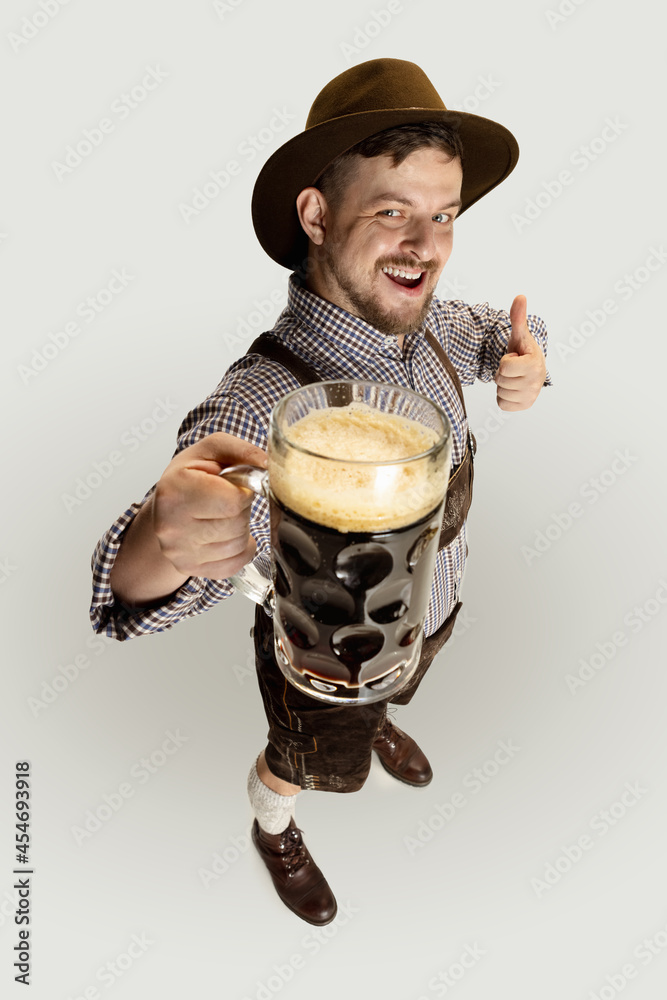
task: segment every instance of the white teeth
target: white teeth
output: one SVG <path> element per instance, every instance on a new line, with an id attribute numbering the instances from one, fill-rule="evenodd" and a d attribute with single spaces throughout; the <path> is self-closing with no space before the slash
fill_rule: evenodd
<path id="1" fill-rule="evenodd" d="M 382 267 L 383 272 L 389 275 L 393 275 L 411 279 L 416 279 L 420 277 L 422 273 L 421 271 L 413 272 L 408 272 L 402 269 L 387 267 Z"/>

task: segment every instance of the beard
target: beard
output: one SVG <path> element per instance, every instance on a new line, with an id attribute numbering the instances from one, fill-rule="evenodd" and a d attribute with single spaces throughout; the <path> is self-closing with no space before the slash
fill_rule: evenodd
<path id="1" fill-rule="evenodd" d="M 435 289 L 430 290 L 421 302 L 415 302 L 412 314 L 402 317 L 381 307 L 372 293 L 361 292 L 352 275 L 344 270 L 340 263 L 340 257 L 329 248 L 326 259 L 329 271 L 354 308 L 359 317 L 385 335 L 398 337 L 412 332 L 421 327 L 430 309 Z M 377 262 L 379 281 L 384 277 L 381 270 L 383 266 L 403 266 L 415 268 L 414 262 L 391 260 Z M 427 281 L 433 268 L 433 263 L 420 263 L 419 267 L 426 272 L 422 280 Z"/>

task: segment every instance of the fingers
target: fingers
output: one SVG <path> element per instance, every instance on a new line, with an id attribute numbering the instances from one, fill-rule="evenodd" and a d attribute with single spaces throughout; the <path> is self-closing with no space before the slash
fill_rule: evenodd
<path id="1" fill-rule="evenodd" d="M 212 476 L 197 469 L 188 468 L 180 471 L 173 485 L 181 491 L 181 498 L 188 506 L 193 517 L 201 519 L 231 518 L 248 513 L 256 495 L 250 490 L 233 484 L 216 474 Z"/>
<path id="2" fill-rule="evenodd" d="M 196 571 L 190 574 L 213 579 L 223 580 L 233 575 L 254 558 L 257 548 L 255 540 L 246 534 L 244 538 L 220 544 L 213 544 L 205 546 L 200 553 L 200 558 L 196 566 Z"/>
<path id="3" fill-rule="evenodd" d="M 520 410 L 527 409 L 532 406 L 540 391 L 541 383 L 531 379 L 512 379 L 496 376 L 497 388 L 496 398 L 498 406 L 504 410 Z"/>
<path id="4" fill-rule="evenodd" d="M 224 578 L 234 573 L 254 557 L 256 545 L 250 534 L 248 512 L 233 517 L 211 518 L 192 517 L 187 510 L 167 511 L 156 525 L 156 533 L 163 553 L 181 573 L 203 577 Z"/>
<path id="5" fill-rule="evenodd" d="M 503 356 L 500 363 L 494 379 L 497 383 L 500 378 L 509 379 L 516 379 L 524 376 L 526 372 L 525 363 L 520 356 L 513 354 Z"/>
<path id="6" fill-rule="evenodd" d="M 543 385 L 546 369 L 544 357 L 539 346 L 533 340 L 534 350 L 531 346 L 526 353 L 519 355 L 513 354 L 503 355 L 493 380 L 500 384 L 514 382 L 525 381 L 527 386 L 535 387 Z"/>
<path id="7" fill-rule="evenodd" d="M 515 412 L 528 409 L 533 405 L 534 400 L 513 401 L 507 399 L 497 398 L 497 404 L 500 409 L 507 412 Z"/>
<path id="8" fill-rule="evenodd" d="M 516 400 L 522 396 L 523 394 L 522 388 L 502 385 L 498 385 L 497 394 L 497 399 Z"/>
<path id="9" fill-rule="evenodd" d="M 217 463 L 218 467 L 214 474 L 218 474 L 222 469 L 231 465 L 242 464 L 248 464 L 266 468 L 268 459 L 265 451 L 250 443 L 223 432 L 216 432 L 207 436 L 186 450 L 182 454 L 188 453 L 188 464 L 211 461 Z"/>
<path id="10" fill-rule="evenodd" d="M 517 388 L 498 385 L 496 396 L 497 403 L 500 405 L 501 401 L 507 402 L 518 403 L 522 402 L 525 395 L 524 391 L 518 387 Z"/>
<path id="11" fill-rule="evenodd" d="M 211 475 L 199 469 L 168 469 L 156 486 L 156 497 L 154 513 L 154 523 L 158 535 L 186 531 L 193 541 L 199 544 L 204 541 L 204 522 L 226 521 L 239 518 L 248 527 L 250 508 L 255 495 L 249 491 L 233 485 L 215 475 Z"/>
<path id="12" fill-rule="evenodd" d="M 247 489 L 233 485 L 219 476 L 221 469 L 229 465 L 244 464 L 266 467 L 268 457 L 260 448 L 223 433 L 216 433 L 185 449 L 173 458 L 156 487 L 153 508 L 153 528 L 163 554 L 180 573 L 222 579 L 232 575 L 253 558 L 257 546 L 250 535 L 250 513 L 255 494 Z"/>

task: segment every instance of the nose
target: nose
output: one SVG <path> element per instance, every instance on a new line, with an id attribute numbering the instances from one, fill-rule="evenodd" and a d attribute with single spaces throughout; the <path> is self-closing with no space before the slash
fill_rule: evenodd
<path id="1" fill-rule="evenodd" d="M 418 260 L 423 261 L 429 260 L 436 255 L 436 246 L 433 229 L 434 224 L 430 217 L 423 217 L 413 216 L 408 225 L 402 232 L 401 249 L 408 254 L 414 254 Z"/>

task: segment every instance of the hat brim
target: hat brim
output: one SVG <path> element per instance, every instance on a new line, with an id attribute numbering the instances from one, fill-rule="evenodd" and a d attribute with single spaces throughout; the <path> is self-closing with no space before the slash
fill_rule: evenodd
<path id="1" fill-rule="evenodd" d="M 439 109 L 409 108 L 356 113 L 318 124 L 294 137 L 274 152 L 262 169 L 255 184 L 252 201 L 252 221 L 259 243 L 274 261 L 293 270 L 304 265 L 308 252 L 308 240 L 300 224 L 295 204 L 298 193 L 312 184 L 332 160 L 360 141 L 380 131 L 397 125 L 423 121 L 439 121 L 457 128 L 463 145 L 462 205 L 459 215 L 499 184 L 510 174 L 518 161 L 519 147 L 512 133 L 499 123 L 469 113 Z"/>

